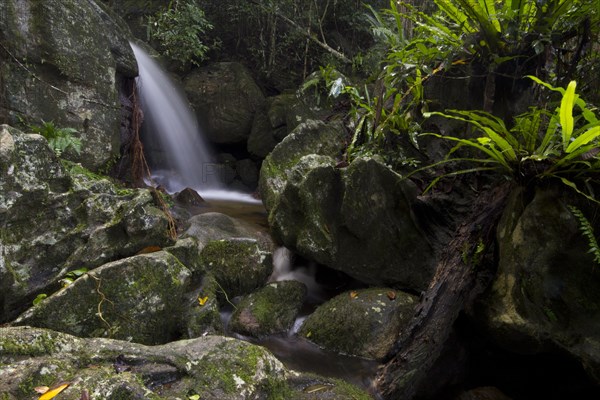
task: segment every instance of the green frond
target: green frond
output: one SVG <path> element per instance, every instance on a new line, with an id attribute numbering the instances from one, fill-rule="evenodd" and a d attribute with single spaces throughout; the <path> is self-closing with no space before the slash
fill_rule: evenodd
<path id="1" fill-rule="evenodd" d="M 588 252 L 592 254 L 594 258 L 594 262 L 598 265 L 600 265 L 600 247 L 595 236 L 593 228 L 589 220 L 585 216 L 581 210 L 574 206 L 569 205 L 568 207 L 571 212 L 578 220 L 581 234 L 587 239 L 589 250 Z"/>

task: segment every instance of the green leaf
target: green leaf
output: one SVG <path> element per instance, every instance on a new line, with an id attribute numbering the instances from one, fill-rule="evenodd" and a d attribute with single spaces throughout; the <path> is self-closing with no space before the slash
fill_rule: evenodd
<path id="1" fill-rule="evenodd" d="M 578 149 L 582 146 L 587 144 L 591 141 L 597 138 L 600 134 L 600 126 L 595 126 L 579 136 L 573 141 L 569 145 L 565 151 L 568 153 L 572 153 L 574 151 Z"/>
<path id="2" fill-rule="evenodd" d="M 568 85 L 561 101 L 560 110 L 560 122 L 562 130 L 562 138 L 563 148 L 566 150 L 569 144 L 570 140 L 574 127 L 573 109 L 575 101 L 575 96 L 576 82 L 572 80 Z"/>

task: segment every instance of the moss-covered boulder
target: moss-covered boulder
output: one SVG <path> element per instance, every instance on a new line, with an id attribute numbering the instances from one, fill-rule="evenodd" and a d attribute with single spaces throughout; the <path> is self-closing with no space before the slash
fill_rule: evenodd
<path id="1" fill-rule="evenodd" d="M 106 264 L 93 270 L 34 306 L 14 321 L 15 325 L 28 325 L 46 328 L 85 337 L 111 337 L 146 344 L 165 343 L 179 336 L 183 306 L 183 297 L 189 282 L 190 273 L 175 257 L 163 251 L 153 253 L 135 256 Z"/>
<path id="2" fill-rule="evenodd" d="M 38 397 L 34 389 L 39 386 L 53 386 L 67 381 L 69 385 L 58 397 L 63 400 L 78 400 L 84 398 L 113 400 L 126 399 L 184 399 L 197 398 L 211 400 L 239 400 L 263 398 L 280 399 L 346 399 L 365 400 L 371 398 L 368 394 L 348 384 L 339 381 L 301 374 L 286 370 L 280 362 L 264 348 L 234 339 L 217 336 L 209 336 L 151 347 L 129 342 L 101 338 L 84 339 L 44 329 L 25 327 L 0 327 L 0 383 L 3 399 L 12 400 Z"/>
<path id="3" fill-rule="evenodd" d="M 371 288 L 341 294 L 317 308 L 315 312 L 308 316 L 298 334 L 303 336 L 326 349 L 340 353 L 372 359 L 383 359 L 393 345 L 397 334 L 412 318 L 417 301 L 416 297 L 403 292 L 391 289 Z"/>
<path id="4" fill-rule="evenodd" d="M 91 173 L 77 164 L 60 162 L 42 136 L 26 134 L 8 126 L 0 125 L 0 236 L 2 247 L 0 254 L 0 322 L 6 322 L 31 305 L 31 301 L 40 293 L 51 293 L 59 288 L 59 281 L 71 270 L 85 268 L 89 270 L 111 261 L 130 256 L 149 246 L 163 247 L 172 243 L 168 230 L 168 220 L 164 213 L 157 208 L 150 192 L 146 190 L 128 190 L 117 187 L 106 178 Z"/>
<path id="5" fill-rule="evenodd" d="M 232 315 L 229 325 L 229 329 L 234 332 L 253 337 L 258 337 L 287 332 L 291 329 L 306 297 L 307 288 L 303 283 L 296 281 L 281 281 L 274 282 L 243 298 Z"/>
<path id="6" fill-rule="evenodd" d="M 263 251 L 256 240 L 250 239 L 223 239 L 209 242 L 202 250 L 200 255 L 203 264 L 208 271 L 214 276 L 222 291 L 221 295 L 230 299 L 234 297 L 247 294 L 264 285 L 273 270 L 272 253 Z"/>
<path id="7" fill-rule="evenodd" d="M 206 122 L 206 134 L 213 143 L 226 144 L 246 143 L 251 131 L 255 114 L 265 101 L 264 96 L 246 68 L 242 64 L 231 62 L 214 63 L 200 69 L 193 71 L 185 77 L 183 82 L 185 91 L 201 121 Z"/>
<path id="8" fill-rule="evenodd" d="M 482 307 L 482 315 L 492 337 L 501 345 L 511 350 L 528 354 L 562 350 L 579 360 L 588 373 L 596 382 L 600 383 L 600 289 L 600 275 L 589 249 L 587 239 L 581 235 L 578 220 L 566 206 L 575 202 L 563 196 L 557 190 L 539 189 L 532 198 L 520 191 L 514 192 L 500 222 L 497 233 L 499 244 L 499 260 L 498 273 Z"/>
<path id="9" fill-rule="evenodd" d="M 129 32 L 125 25 L 95 2 L 80 0 L 17 1 L 9 0 L 0 3 L 0 56 L 3 60 L 0 66 L 0 80 L 3 84 L 0 93 L 0 123 L 18 124 L 22 120 L 32 124 L 40 124 L 42 120 L 54 122 L 56 126 L 74 128 L 82 142 L 81 156 L 69 151 L 64 156 L 96 170 L 118 155 L 120 143 L 119 133 L 122 116 L 119 96 L 126 97 L 131 94 L 123 92 L 124 82 L 136 76 L 137 72 L 136 62 L 128 42 Z"/>
<path id="10" fill-rule="evenodd" d="M 263 201 L 268 212 L 269 223 L 276 240 L 305 257 L 346 273 L 355 278 L 374 285 L 394 285 L 422 291 L 427 287 L 435 266 L 435 253 L 431 237 L 426 234 L 419 216 L 427 206 L 418 199 L 415 185 L 397 174 L 376 159 L 356 159 L 349 166 L 341 168 L 339 159 L 345 143 L 343 127 L 339 123 L 326 124 L 314 121 L 309 121 L 300 125 L 273 150 L 263 163 L 259 185 Z"/>

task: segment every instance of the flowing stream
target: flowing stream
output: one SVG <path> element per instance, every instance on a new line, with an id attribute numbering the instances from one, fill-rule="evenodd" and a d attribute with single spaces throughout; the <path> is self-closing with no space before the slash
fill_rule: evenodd
<path id="1" fill-rule="evenodd" d="M 204 140 L 195 116 L 184 94 L 158 63 L 138 45 L 131 43 L 139 67 L 138 92 L 144 114 L 144 128 L 148 140 L 158 141 L 168 163 L 166 169 L 153 171 L 152 181 L 172 193 L 188 187 L 194 189 L 208 202 L 208 206 L 201 209 L 189 210 L 193 213 L 217 211 L 239 219 L 261 231 L 268 231 L 266 213 L 261 202 L 246 194 L 227 190 L 220 184 L 208 145 Z M 343 379 L 365 388 L 369 387 L 377 363 L 359 358 L 342 356 L 324 351 L 313 344 L 295 335 L 307 314 L 320 304 L 333 296 L 337 290 L 316 280 L 317 265 L 309 263 L 294 263 L 291 252 L 281 247 L 274 254 L 274 272 L 269 280 L 273 281 L 290 279 L 303 282 L 309 290 L 305 308 L 288 334 L 260 339 L 249 338 L 231 335 L 266 347 L 290 368 Z M 225 309 L 222 313 L 222 318 L 226 326 L 232 310 Z"/>

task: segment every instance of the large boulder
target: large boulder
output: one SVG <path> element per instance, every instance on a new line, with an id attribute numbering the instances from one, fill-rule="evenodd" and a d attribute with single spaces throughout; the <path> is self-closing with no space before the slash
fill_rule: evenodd
<path id="1" fill-rule="evenodd" d="M 44 329 L 25 327 L 0 327 L 0 385 L 3 399 L 12 400 L 37 397 L 35 388 L 41 386 L 54 386 L 68 381 L 68 386 L 57 398 L 64 400 L 78 400 L 86 398 L 115 400 L 122 399 L 205 399 L 210 400 L 281 399 L 315 400 L 324 399 L 346 399 L 367 400 L 371 398 L 367 393 L 346 383 L 331 379 L 297 373 L 288 370 L 273 355 L 263 348 L 239 340 L 217 336 L 209 336 L 151 347 L 129 342 L 101 338 L 84 339 Z"/>
<path id="2" fill-rule="evenodd" d="M 86 268 L 90 270 L 110 261 L 133 255 L 149 246 L 166 246 L 173 242 L 168 233 L 169 222 L 164 213 L 155 206 L 155 201 L 148 190 L 131 190 L 119 188 L 103 177 L 93 174 L 76 164 L 60 162 L 42 136 L 25 134 L 4 124 L 0 129 L 0 224 L 1 249 L 0 256 L 0 321 L 4 322 L 13 318 L 30 305 L 38 293 L 51 293 L 60 287 L 58 281 L 71 270 Z"/>
<path id="3" fill-rule="evenodd" d="M 163 251 L 135 256 L 106 264 L 89 272 L 34 306 L 14 321 L 14 325 L 27 325 L 51 329 L 83 337 L 110 337 L 145 344 L 158 344 L 168 342 L 178 338 L 183 308 L 183 296 L 189 282 L 190 272 L 175 257 Z"/>
<path id="4" fill-rule="evenodd" d="M 308 121 L 299 126 L 276 147 L 263 163 L 260 178 L 260 189 L 274 237 L 281 243 L 305 257 L 346 273 L 366 283 L 377 285 L 397 285 L 416 290 L 425 290 L 435 268 L 435 253 L 430 236 L 424 233 L 419 215 L 427 206 L 417 198 L 417 190 L 412 182 L 404 179 L 376 159 L 357 159 L 347 167 L 340 168 L 340 159 L 345 143 L 344 127 L 340 124 Z"/>
<path id="5" fill-rule="evenodd" d="M 575 202 L 550 189 L 539 189 L 529 202 L 527 194 L 520 191 L 514 193 L 498 226 L 499 256 L 498 273 L 484 302 L 482 316 L 493 338 L 502 346 L 514 351 L 530 354 L 561 349 L 580 361 L 593 380 L 600 382 L 600 275 L 591 255 L 587 241 L 581 234 L 578 220 L 566 206 Z"/>
<path id="6" fill-rule="evenodd" d="M 137 75 L 136 62 L 128 42 L 129 32 L 122 22 L 93 1 L 79 0 L 18 1 L 8 0 L 0 3 L 0 54 L 3 61 L 0 65 L 0 123 L 17 124 L 22 120 L 30 124 L 40 124 L 42 120 L 54 122 L 56 126 L 74 128 L 82 142 L 81 156 L 69 151 L 64 155 L 92 169 L 103 167 L 119 153 L 120 140 L 119 133 L 122 116 L 120 96 L 126 98 L 131 94 L 122 92 L 123 82 Z"/>
<path id="7" fill-rule="evenodd" d="M 300 330 L 299 334 L 328 350 L 334 351 L 339 353 L 373 359 L 383 359 L 392 348 L 397 334 L 408 324 L 414 313 L 414 308 L 417 303 L 416 297 L 396 290 L 380 288 L 373 288 L 343 293 L 318 307 L 316 311 L 307 317 Z"/>
<path id="8" fill-rule="evenodd" d="M 212 64 L 197 70 L 193 71 L 185 77 L 183 82 L 185 91 L 200 120 L 206 124 L 207 137 L 213 142 L 220 144 L 237 144 L 246 142 L 250 134 L 256 111 L 262 107 L 265 101 L 264 96 L 246 68 L 242 64 L 230 62 Z"/>

